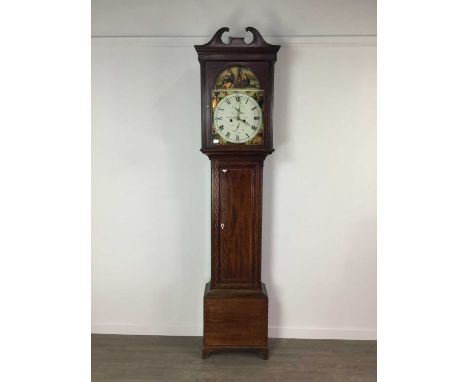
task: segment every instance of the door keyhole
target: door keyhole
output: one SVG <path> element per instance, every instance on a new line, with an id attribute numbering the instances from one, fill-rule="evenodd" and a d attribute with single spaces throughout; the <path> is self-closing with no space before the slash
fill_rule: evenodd
<path id="1" fill-rule="evenodd" d="M 221 229 L 224 229 L 224 223 L 221 223 Z"/>

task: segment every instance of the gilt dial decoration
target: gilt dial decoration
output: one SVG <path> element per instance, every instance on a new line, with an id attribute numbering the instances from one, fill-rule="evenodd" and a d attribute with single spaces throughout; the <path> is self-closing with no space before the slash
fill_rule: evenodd
<path id="1" fill-rule="evenodd" d="M 217 77 L 211 95 L 212 121 L 212 143 L 218 145 L 234 144 L 255 145 L 259 145 L 263 144 L 263 117 L 264 91 L 261 89 L 260 82 L 254 72 L 249 68 L 242 66 L 231 66 L 224 69 Z"/>
<path id="2" fill-rule="evenodd" d="M 259 104 L 251 97 L 245 94 L 235 93 L 223 98 L 217 105 L 214 111 L 214 126 L 219 135 L 229 142 L 234 143 L 244 143 L 253 139 L 259 132 L 262 122 L 262 113 Z"/>

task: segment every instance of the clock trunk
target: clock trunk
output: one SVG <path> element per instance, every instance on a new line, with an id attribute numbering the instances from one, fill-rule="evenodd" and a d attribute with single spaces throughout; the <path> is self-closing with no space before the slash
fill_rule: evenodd
<path id="1" fill-rule="evenodd" d="M 229 160 L 212 158 L 212 256 L 213 260 L 212 269 L 212 288 L 260 288 L 261 248 L 261 210 L 262 188 L 262 160 L 253 158 L 249 160 Z"/>

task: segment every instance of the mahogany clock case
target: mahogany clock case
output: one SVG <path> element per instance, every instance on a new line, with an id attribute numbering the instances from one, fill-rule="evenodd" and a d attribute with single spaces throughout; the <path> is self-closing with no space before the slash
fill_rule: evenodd
<path id="1" fill-rule="evenodd" d="M 250 27 L 245 29 L 254 35 L 252 43 L 246 44 L 243 38 L 231 38 L 227 45 L 220 38 L 229 28 L 220 28 L 208 44 L 195 46 L 199 58 L 201 73 L 201 108 L 202 144 L 201 151 L 211 159 L 211 281 L 205 285 L 204 302 L 203 359 L 212 351 L 223 349 L 255 349 L 261 351 L 266 360 L 268 356 L 268 296 L 265 284 L 261 282 L 262 192 L 263 162 L 266 156 L 273 152 L 272 116 L 274 63 L 280 46 L 267 44 L 256 29 Z M 214 84 L 222 71 L 235 66 L 244 67 L 253 72 L 264 91 L 263 108 L 263 136 L 260 144 L 215 144 L 213 140 L 211 96 Z"/>

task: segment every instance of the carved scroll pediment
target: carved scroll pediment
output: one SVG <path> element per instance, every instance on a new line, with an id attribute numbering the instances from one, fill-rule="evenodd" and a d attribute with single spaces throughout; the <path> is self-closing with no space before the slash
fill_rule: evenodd
<path id="1" fill-rule="evenodd" d="M 209 42 L 203 45 L 196 45 L 195 47 L 197 51 L 204 51 L 222 49 L 222 50 L 239 49 L 246 49 L 253 48 L 263 50 L 268 50 L 276 53 L 280 46 L 267 43 L 261 35 L 259 31 L 253 27 L 248 27 L 244 30 L 253 34 L 253 40 L 248 43 L 245 41 L 246 37 L 233 37 L 229 36 L 226 44 L 222 39 L 223 34 L 229 31 L 229 27 L 222 27 L 215 33 Z"/>

